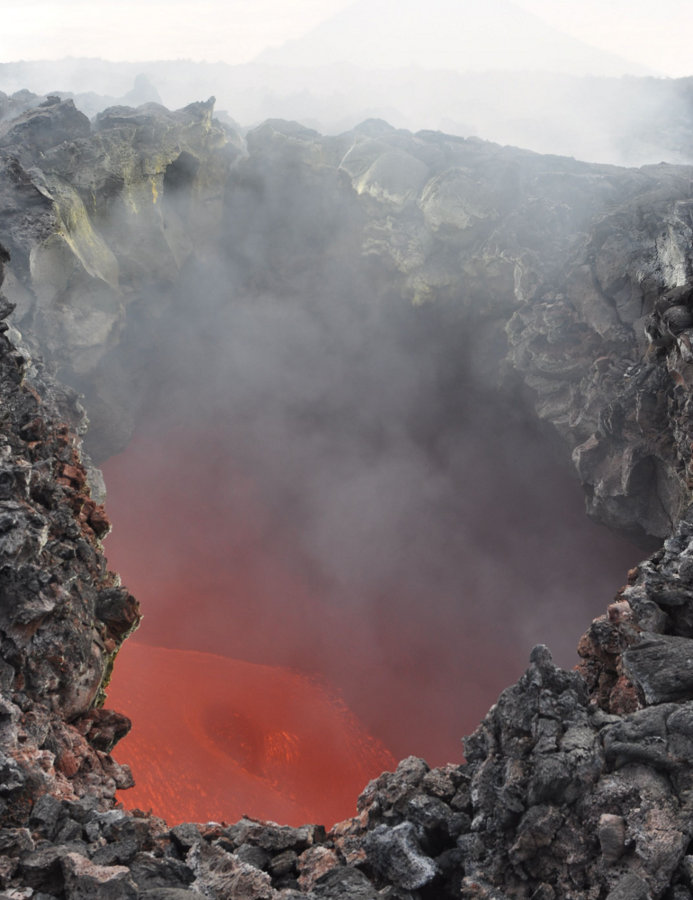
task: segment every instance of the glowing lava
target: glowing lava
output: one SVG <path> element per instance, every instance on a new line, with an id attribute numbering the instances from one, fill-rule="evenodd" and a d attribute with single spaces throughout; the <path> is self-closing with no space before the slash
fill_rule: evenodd
<path id="1" fill-rule="evenodd" d="M 170 821 L 236 819 L 243 814 L 295 824 L 312 820 L 326 824 L 354 815 L 356 799 L 368 780 L 394 765 L 393 757 L 422 756 L 433 766 L 462 760 L 461 736 L 472 731 L 502 688 L 520 675 L 531 643 L 570 638 L 570 621 L 585 623 L 587 601 L 600 608 L 604 582 L 613 584 L 626 567 L 618 547 L 584 519 L 580 497 L 567 492 L 562 471 L 554 472 L 539 454 L 507 452 L 507 466 L 482 445 L 465 456 L 463 469 L 475 476 L 466 482 L 462 520 L 436 508 L 421 516 L 406 504 L 396 522 L 397 541 L 382 529 L 368 530 L 368 497 L 356 492 L 363 505 L 344 502 L 321 531 L 338 550 L 350 578 L 335 580 L 302 542 L 300 505 L 266 487 L 271 475 L 238 452 L 232 431 L 200 427 L 138 433 L 125 451 L 104 465 L 113 531 L 106 544 L 109 562 L 139 600 L 145 617 L 135 645 L 129 640 L 118 659 L 108 703 L 132 717 L 133 730 L 113 755 L 132 766 L 137 786 L 120 798 L 130 807 L 150 808 Z M 377 577 L 379 560 L 392 554 L 392 577 Z M 524 465 L 520 479 L 510 463 L 516 458 Z M 624 559 L 632 560 L 632 548 L 621 548 Z"/>
<path id="2" fill-rule="evenodd" d="M 151 645 L 190 650 L 317 675 L 335 690 L 364 726 L 399 758 L 413 754 L 425 757 L 432 766 L 462 758 L 461 736 L 473 730 L 501 688 L 522 673 L 524 653 L 505 642 L 493 614 L 481 617 L 455 594 L 426 591 L 423 597 L 412 597 L 405 582 L 370 595 L 334 593 L 302 555 L 293 530 L 266 501 L 256 483 L 235 462 L 228 440 L 218 433 L 205 445 L 203 458 L 194 435 L 170 431 L 163 436 L 137 435 L 125 451 L 103 465 L 108 489 L 107 510 L 115 528 L 105 544 L 109 562 L 140 602 L 144 617 L 136 639 Z M 116 664 L 116 677 L 135 681 L 127 672 L 130 656 L 123 652 Z M 460 580 L 463 588 L 479 594 L 477 585 Z M 109 705 L 119 709 L 119 704 L 109 692 Z"/>
<path id="3" fill-rule="evenodd" d="M 257 665 L 201 652 L 157 648 L 128 641 L 109 692 L 110 703 L 133 719 L 137 727 L 116 747 L 115 758 L 132 766 L 138 784 L 120 797 L 128 808 L 152 809 L 172 824 L 184 821 L 235 821 L 245 814 L 293 825 L 309 822 L 333 822 L 355 814 L 355 799 L 369 780 L 396 763 L 386 748 L 369 736 L 348 709 L 316 681 L 285 668 Z"/>

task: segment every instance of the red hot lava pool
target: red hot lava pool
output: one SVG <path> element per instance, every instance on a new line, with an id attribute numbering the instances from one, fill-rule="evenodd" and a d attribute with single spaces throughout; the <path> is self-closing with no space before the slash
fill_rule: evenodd
<path id="1" fill-rule="evenodd" d="M 396 764 L 391 754 L 368 734 L 346 707 L 317 681 L 285 668 L 260 665 L 189 650 L 172 650 L 139 644 L 130 640 L 122 651 L 116 676 L 109 691 L 109 702 L 132 718 L 136 726 L 115 750 L 117 759 L 132 766 L 138 784 L 120 797 L 128 808 L 152 809 L 170 824 L 186 821 L 235 821 L 245 814 L 293 825 L 309 822 L 333 822 L 353 814 L 356 797 L 371 778 Z"/>

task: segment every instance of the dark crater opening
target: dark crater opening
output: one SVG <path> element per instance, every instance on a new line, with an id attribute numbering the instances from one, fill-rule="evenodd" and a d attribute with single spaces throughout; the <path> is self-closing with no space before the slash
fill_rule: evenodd
<path id="1" fill-rule="evenodd" d="M 580 488 L 552 441 L 532 419 L 523 396 L 508 383 L 500 391 L 474 369 L 478 348 L 452 310 L 392 305 L 374 315 L 367 302 L 353 299 L 346 320 L 299 302 L 264 296 L 222 302 L 196 269 L 177 288 L 178 303 L 152 343 L 138 425 L 129 447 L 104 465 L 114 532 L 107 542 L 108 557 L 143 604 L 145 619 L 136 640 L 170 648 L 185 648 L 319 675 L 395 758 L 422 754 L 432 765 L 461 758 L 460 736 L 472 730 L 500 690 L 520 674 L 533 643 L 548 642 L 560 664 L 573 665 L 577 639 L 591 617 L 601 613 L 639 551 L 586 518 Z"/>
<path id="2" fill-rule="evenodd" d="M 190 258 L 172 284 L 152 285 L 131 303 L 120 345 L 105 358 L 100 379 L 83 386 L 94 424 L 90 448 L 104 463 L 113 533 L 105 543 L 110 562 L 143 605 L 144 619 L 132 654 L 126 647 L 116 667 L 110 704 L 134 716 L 135 728 L 115 754 L 138 770 L 156 765 L 159 794 L 125 794 L 125 804 L 162 804 L 161 783 L 184 784 L 174 768 L 187 764 L 165 744 L 188 728 L 207 787 L 188 785 L 188 800 L 164 809 L 173 820 L 260 815 L 283 821 L 328 821 L 352 814 L 357 793 L 382 768 L 412 753 L 435 765 L 462 759 L 461 736 L 472 731 L 502 688 L 520 676 L 533 643 L 548 643 L 560 665 L 573 665 L 577 640 L 591 618 L 601 613 L 642 551 L 585 518 L 582 493 L 561 446 L 536 422 L 530 400 L 503 366 L 505 312 L 480 315 L 461 285 L 448 287 L 434 302 L 417 306 L 383 259 L 363 252 L 363 217 L 350 192 L 312 170 L 272 175 L 237 174 L 215 245 Z M 205 791 L 239 776 L 221 750 L 226 739 L 239 753 L 265 760 L 261 769 L 238 760 L 256 781 L 244 783 L 226 809 L 211 811 Z M 184 154 L 166 170 L 166 195 L 182 197 L 195 177 L 195 161 Z M 208 705 L 213 694 L 223 706 L 224 685 L 246 699 L 232 721 Z M 166 704 L 175 707 L 166 736 L 139 738 Z M 153 703 L 131 684 L 144 678 L 157 696 Z M 174 660 L 146 647 L 196 654 Z M 271 725 L 270 701 L 289 718 Z M 255 807 L 259 781 L 271 799 Z M 205 676 L 205 658 L 217 674 Z"/>

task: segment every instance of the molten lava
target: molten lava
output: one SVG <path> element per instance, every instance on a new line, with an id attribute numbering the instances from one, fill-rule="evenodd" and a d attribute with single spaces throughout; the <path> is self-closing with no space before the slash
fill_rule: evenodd
<path id="1" fill-rule="evenodd" d="M 301 518 L 286 491 L 279 500 L 264 488 L 266 472 L 254 472 L 251 459 L 236 455 L 233 436 L 218 429 L 171 429 L 138 434 L 124 452 L 104 465 L 113 532 L 105 545 L 110 563 L 141 603 L 144 619 L 134 644 L 129 640 L 117 661 L 108 704 L 132 717 L 134 730 L 115 750 L 117 760 L 131 764 L 137 786 L 120 798 L 129 806 L 150 808 L 170 821 L 234 819 L 243 814 L 290 823 L 317 821 L 327 824 L 354 814 L 357 795 L 369 780 L 404 756 L 423 756 L 432 766 L 462 760 L 461 736 L 472 732 L 501 689 L 520 675 L 532 643 L 569 639 L 575 646 L 588 601 L 598 613 L 604 602 L 603 582 L 611 591 L 633 557 L 584 519 L 579 496 L 564 488 L 564 475 L 528 453 L 517 456 L 527 470 L 519 481 L 510 451 L 504 468 L 482 444 L 475 456 L 467 455 L 464 470 L 473 473 L 463 493 L 465 519 L 438 524 L 433 516 L 399 515 L 397 542 L 376 529 L 372 538 L 363 515 L 368 503 L 338 510 L 352 531 L 336 516 L 326 534 L 352 578 L 337 581 L 301 543 Z M 389 551 L 396 577 L 372 578 L 376 562 Z M 566 526 L 562 542 L 553 523 Z"/>
<path id="2" fill-rule="evenodd" d="M 109 701 L 132 718 L 136 727 L 116 750 L 115 757 L 133 767 L 137 785 L 121 797 L 128 808 L 152 809 L 172 824 L 184 821 L 235 821 L 245 814 L 294 825 L 310 822 L 333 822 L 353 814 L 355 799 L 368 781 L 396 763 L 383 746 L 371 738 L 345 706 L 314 680 L 284 668 L 258 665 L 199 652 L 157 648 L 129 641 L 123 650 L 109 694 Z"/>

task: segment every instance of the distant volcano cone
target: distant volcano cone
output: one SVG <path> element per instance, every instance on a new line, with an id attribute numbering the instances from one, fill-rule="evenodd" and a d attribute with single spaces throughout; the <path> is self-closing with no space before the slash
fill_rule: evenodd
<path id="1" fill-rule="evenodd" d="M 615 76 L 649 74 L 646 67 L 598 49 L 562 33 L 508 0 L 434 0 L 427 2 L 420 0 L 358 0 L 347 8 L 301 37 L 264 52 L 256 61 L 273 65 L 310 67 L 345 62 L 370 69 L 415 66 L 431 69 L 448 69 L 458 71 L 488 71 L 492 70 L 547 71 L 566 74 Z"/>

